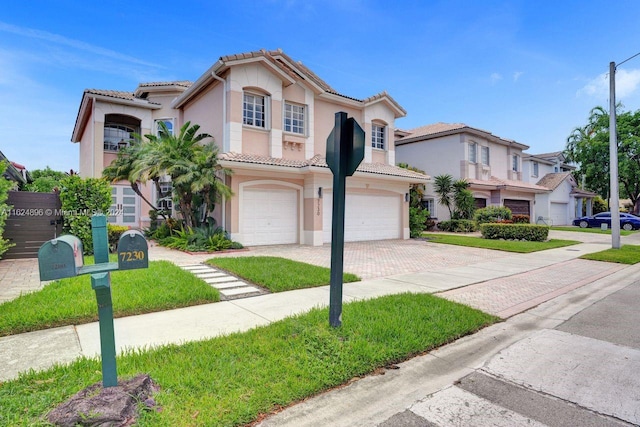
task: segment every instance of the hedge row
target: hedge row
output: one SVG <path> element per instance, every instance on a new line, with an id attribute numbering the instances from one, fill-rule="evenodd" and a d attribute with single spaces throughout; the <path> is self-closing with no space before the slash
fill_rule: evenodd
<path id="1" fill-rule="evenodd" d="M 541 225 L 529 224 L 513 224 L 491 223 L 481 224 L 480 229 L 482 236 L 487 239 L 523 240 L 532 241 L 543 241 L 547 240 L 550 227 Z"/>
<path id="2" fill-rule="evenodd" d="M 476 222 L 472 220 L 457 220 L 453 219 L 455 220 L 442 221 L 437 224 L 437 226 L 440 230 L 450 232 L 474 232 L 478 230 L 478 227 Z"/>

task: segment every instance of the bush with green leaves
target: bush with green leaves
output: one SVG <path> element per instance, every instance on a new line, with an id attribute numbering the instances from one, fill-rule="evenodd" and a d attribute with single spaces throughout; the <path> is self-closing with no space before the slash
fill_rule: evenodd
<path id="1" fill-rule="evenodd" d="M 110 250 L 114 253 L 117 248 L 117 245 L 122 234 L 126 231 L 130 229 L 130 227 L 126 226 L 117 225 L 109 223 L 108 222 L 107 227 L 109 246 Z"/>
<path id="2" fill-rule="evenodd" d="M 505 220 L 512 220 L 512 213 L 510 209 L 506 207 L 502 206 L 488 206 L 488 207 L 477 209 L 474 214 L 474 220 L 479 224 L 499 222 Z"/>
<path id="3" fill-rule="evenodd" d="M 177 229 L 173 229 L 168 226 L 160 226 L 153 235 L 157 242 L 162 246 L 185 251 L 200 252 L 212 252 L 230 249 L 240 249 L 243 247 L 240 243 L 230 240 L 226 232 L 220 227 L 217 226 L 211 217 L 206 223 L 198 227 L 181 227 Z M 168 229 L 168 235 L 159 238 L 160 233 L 164 234 Z"/>
<path id="4" fill-rule="evenodd" d="M 479 226 L 483 238 L 490 239 L 518 240 L 535 241 L 541 242 L 547 240 L 550 228 L 549 226 L 538 225 L 534 224 L 513 224 L 491 223 L 486 223 Z"/>
<path id="5" fill-rule="evenodd" d="M 52 192 L 55 190 L 59 190 L 61 186 L 60 181 L 69 175 L 67 173 L 53 170 L 48 166 L 44 169 L 37 169 L 30 172 L 33 181 L 25 186 L 25 191 L 47 193 Z"/>
<path id="6" fill-rule="evenodd" d="M 512 219 L 513 223 L 518 224 L 528 224 L 532 221 L 530 221 L 530 217 L 529 215 L 519 214 L 515 214 L 517 215 L 512 215 Z"/>
<path id="7" fill-rule="evenodd" d="M 477 225 L 475 221 L 472 220 L 454 219 L 452 220 L 442 221 L 437 224 L 438 228 L 443 231 L 452 232 L 474 232 L 478 230 Z"/>
<path id="8" fill-rule="evenodd" d="M 410 238 L 416 238 L 421 236 L 423 231 L 427 228 L 427 221 L 429 217 L 429 211 L 425 209 L 416 207 L 409 207 L 409 214 Z"/>
<path id="9" fill-rule="evenodd" d="M 82 241 L 85 254 L 93 254 L 93 246 L 91 224 L 91 217 L 95 214 L 106 213 L 111 205 L 111 189 L 108 182 L 104 179 L 96 178 L 82 178 L 77 175 L 71 175 L 61 180 L 60 197 L 62 210 L 64 211 L 63 220 L 63 231 L 77 237 Z"/>
<path id="10" fill-rule="evenodd" d="M 1 176 L 5 172 L 8 165 L 7 161 L 0 162 L 0 255 L 4 254 L 8 249 L 14 246 L 8 239 L 3 239 L 5 224 L 10 212 L 12 206 L 9 206 L 6 202 L 8 198 L 8 192 L 13 187 L 13 183 Z"/>

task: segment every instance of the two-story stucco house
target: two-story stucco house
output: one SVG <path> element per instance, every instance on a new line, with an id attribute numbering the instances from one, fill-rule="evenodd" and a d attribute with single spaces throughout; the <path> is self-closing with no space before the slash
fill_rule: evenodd
<path id="1" fill-rule="evenodd" d="M 354 175 L 347 179 L 345 237 L 346 241 L 409 238 L 407 194 L 411 183 L 426 182 L 427 176 L 395 167 L 396 155 L 394 143 L 395 120 L 406 115 L 405 111 L 386 91 L 362 100 L 340 94 L 300 62 L 295 61 L 281 51 L 262 51 L 221 57 L 193 83 L 183 81 L 140 84 L 133 93 L 101 90 L 85 90 L 72 137 L 80 146 L 80 176 L 96 177 L 116 156 L 119 145 L 126 144 L 132 133 L 146 134 L 156 132 L 158 122 L 163 121 L 172 129 L 177 130 L 187 121 L 201 126 L 200 132 L 211 133 L 220 149 L 220 165 L 233 171 L 226 182 L 235 194 L 229 199 L 223 200 L 213 213 L 215 220 L 230 233 L 232 238 L 246 245 L 287 244 L 293 243 L 320 245 L 331 240 L 332 175 L 325 161 L 327 139 L 335 123 L 335 113 L 342 111 L 356 119 L 366 133 L 365 158 Z M 123 215 L 110 220 L 142 227 L 148 220 L 147 209 L 125 182 L 113 185 L 114 205 L 122 208 Z M 167 188 L 146 190 L 154 200 L 166 193 L 171 183 L 165 183 Z"/>
<path id="2" fill-rule="evenodd" d="M 534 216 L 536 221 L 553 225 L 566 225 L 571 224 L 572 220 L 583 215 L 583 203 L 586 208 L 586 215 L 592 215 L 592 200 L 596 193 L 580 189 L 571 173 L 576 168 L 565 162 L 566 160 L 562 152 L 554 152 L 539 154 L 524 154 L 523 159 L 523 180 L 548 188 L 551 192 L 537 194 L 535 200 Z"/>
<path id="3" fill-rule="evenodd" d="M 499 137 L 487 131 L 471 127 L 461 123 L 437 123 L 410 130 L 396 132 L 396 161 L 406 163 L 425 171 L 432 177 L 449 173 L 454 179 L 465 179 L 469 184 L 478 208 L 489 206 L 505 206 L 510 208 L 514 214 L 528 215 L 534 220 L 534 202 L 537 194 L 544 194 L 551 191 L 545 187 L 531 183 L 523 179 L 523 152 L 530 147 L 515 141 Z M 442 220 L 449 220 L 449 211 L 438 203 L 438 197 L 434 190 L 433 183 L 428 183 L 425 195 L 425 203 L 432 217 Z"/>

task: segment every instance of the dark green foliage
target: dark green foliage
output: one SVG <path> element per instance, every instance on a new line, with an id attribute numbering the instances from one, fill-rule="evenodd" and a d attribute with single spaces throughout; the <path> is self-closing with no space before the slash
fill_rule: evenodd
<path id="1" fill-rule="evenodd" d="M 502 206 L 489 206 L 484 208 L 478 209 L 474 214 L 474 219 L 478 224 L 478 225 L 486 223 L 496 222 L 500 222 L 504 220 L 512 220 L 512 213 L 510 209 L 506 207 Z"/>
<path id="2" fill-rule="evenodd" d="M 423 208 L 411 207 L 409 209 L 409 215 L 410 237 L 415 238 L 420 237 L 422 233 L 427 227 L 427 223 L 429 216 L 429 211 Z"/>
<path id="3" fill-rule="evenodd" d="M 3 238 L 4 232 L 5 224 L 10 212 L 11 206 L 7 205 L 8 193 L 13 186 L 12 182 L 1 176 L 6 170 L 8 163 L 3 161 L 4 162 L 0 162 L 0 255 L 4 254 L 10 247 L 15 246 L 7 240 Z"/>
<path id="4" fill-rule="evenodd" d="M 91 223 L 92 215 L 100 213 L 106 213 L 111 205 L 111 189 L 106 179 L 90 178 L 83 179 L 76 175 L 72 175 L 66 177 L 60 181 L 61 186 L 60 197 L 62 209 L 65 212 L 63 220 L 63 231 L 77 237 L 82 241 L 85 254 L 93 254 Z"/>
<path id="5" fill-rule="evenodd" d="M 523 240 L 541 242 L 547 240 L 550 227 L 541 225 L 529 224 L 512 224 L 490 223 L 485 223 L 480 226 L 480 230 L 483 237 L 487 239 Z"/>
<path id="6" fill-rule="evenodd" d="M 243 247 L 240 243 L 230 240 L 226 232 L 221 227 L 217 227 L 213 219 L 209 218 L 207 222 L 198 227 L 188 227 L 172 228 L 171 221 L 166 221 L 151 234 L 151 238 L 157 240 L 160 245 L 179 250 L 197 252 L 212 252 L 230 249 L 239 249 Z"/>
<path id="7" fill-rule="evenodd" d="M 478 230 L 476 222 L 472 220 L 458 219 L 452 219 L 454 220 L 442 221 L 437 224 L 437 225 L 440 230 L 450 232 L 474 232 Z"/>
<path id="8" fill-rule="evenodd" d="M 107 226 L 108 235 L 109 247 L 112 252 L 117 249 L 117 245 L 121 236 L 125 231 L 129 230 L 129 227 L 125 226 L 116 225 L 108 223 Z"/>
<path id="9" fill-rule="evenodd" d="M 25 186 L 25 191 L 36 192 L 41 192 L 45 193 L 52 192 L 55 190 L 59 190 L 61 186 L 60 181 L 69 175 L 65 174 L 67 173 L 52 170 L 48 165 L 45 169 L 38 169 L 30 172 L 33 181 Z"/>

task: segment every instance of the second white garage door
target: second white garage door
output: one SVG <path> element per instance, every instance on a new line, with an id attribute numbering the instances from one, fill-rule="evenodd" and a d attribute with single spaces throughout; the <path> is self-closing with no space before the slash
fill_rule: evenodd
<path id="1" fill-rule="evenodd" d="M 298 243 L 298 191 L 291 189 L 244 189 L 242 197 L 242 204 L 240 218 L 240 229 L 242 236 L 241 243 L 247 246 L 256 245 L 287 244 Z"/>
<path id="2" fill-rule="evenodd" d="M 551 210 L 550 216 L 552 221 L 551 225 L 565 225 L 569 224 L 568 215 L 568 203 L 558 203 L 550 202 L 550 212 Z"/>
<path id="3" fill-rule="evenodd" d="M 401 229 L 402 225 L 401 216 L 402 203 L 400 196 L 347 194 L 345 204 L 345 241 L 358 241 L 391 239 L 402 238 Z M 332 212 L 332 192 L 326 192 L 323 198 L 323 239 L 325 243 L 331 242 Z"/>

